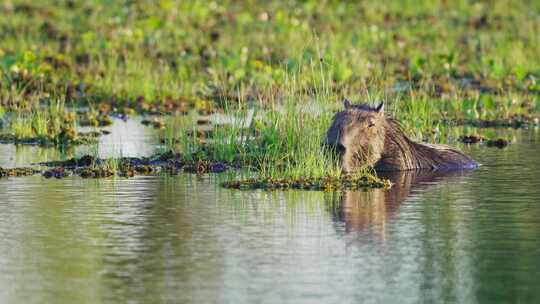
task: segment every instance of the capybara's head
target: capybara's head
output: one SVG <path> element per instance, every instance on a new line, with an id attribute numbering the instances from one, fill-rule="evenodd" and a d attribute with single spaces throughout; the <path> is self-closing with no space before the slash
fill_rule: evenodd
<path id="1" fill-rule="evenodd" d="M 382 103 L 375 107 L 363 104 L 353 105 L 349 100 L 345 99 L 344 104 L 345 109 L 337 113 L 334 117 L 332 124 L 326 134 L 326 144 L 335 150 L 341 160 L 343 171 L 347 173 L 352 173 L 362 167 L 373 167 L 380 159 L 384 149 L 385 129 L 384 104 Z"/>

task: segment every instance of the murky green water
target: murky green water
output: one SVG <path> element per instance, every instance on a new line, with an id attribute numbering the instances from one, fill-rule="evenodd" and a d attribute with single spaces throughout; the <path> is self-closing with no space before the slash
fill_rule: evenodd
<path id="1" fill-rule="evenodd" d="M 329 194 L 297 191 L 277 192 L 253 191 L 245 192 L 222 189 L 217 184 L 222 176 L 210 175 L 199 177 L 193 175 L 142 177 L 124 179 L 86 180 L 74 177 L 61 180 L 47 180 L 40 177 L 0 179 L 0 303 L 348 303 L 436 303 L 440 302 L 531 303 L 540 301 L 540 136 L 536 131 L 512 131 L 516 143 L 503 150 L 473 146 L 465 150 L 484 165 L 477 171 L 447 175 L 405 175 L 394 177 L 397 184 L 392 190 Z M 16 151 L 10 156 L 2 155 L 1 162 L 6 163 L 18 156 Z"/>

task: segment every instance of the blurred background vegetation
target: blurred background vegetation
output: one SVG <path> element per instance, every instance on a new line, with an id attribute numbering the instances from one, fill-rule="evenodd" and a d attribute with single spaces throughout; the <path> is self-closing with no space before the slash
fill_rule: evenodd
<path id="1" fill-rule="evenodd" d="M 155 113 L 164 114 L 185 113 L 194 107 L 204 114 L 223 109 L 225 105 L 244 105 L 263 108 L 284 102 L 307 103 L 315 100 L 337 106 L 342 97 L 365 102 L 386 101 L 390 113 L 400 119 L 409 134 L 418 138 L 435 137 L 448 125 L 458 124 L 519 126 L 538 122 L 536 114 L 540 107 L 540 2 L 536 1 L 262 1 L 76 1 L 48 1 L 5 0 L 0 6 L 0 115 L 28 112 L 30 116 L 55 104 L 91 106 L 94 113 Z M 90 121 L 100 121 L 93 114 Z"/>
<path id="2" fill-rule="evenodd" d="M 414 96 L 427 94 L 432 99 L 454 100 L 461 104 L 447 110 L 475 111 L 478 106 L 487 117 L 498 111 L 494 103 L 510 108 L 515 104 L 531 109 L 538 106 L 540 67 L 540 3 L 536 1 L 328 1 L 102 1 L 40 1 L 6 0 L 0 6 L 0 64 L 2 71 L 0 98 L 4 106 L 25 106 L 35 98 L 18 98 L 22 95 L 39 95 L 38 99 L 53 95 L 81 101 L 106 102 L 116 105 L 130 105 L 144 110 L 143 103 L 165 103 L 178 100 L 212 102 L 227 98 L 268 102 L 287 92 L 291 80 L 298 83 L 296 89 L 310 95 L 323 88 L 337 95 L 357 95 L 403 93 Z"/>

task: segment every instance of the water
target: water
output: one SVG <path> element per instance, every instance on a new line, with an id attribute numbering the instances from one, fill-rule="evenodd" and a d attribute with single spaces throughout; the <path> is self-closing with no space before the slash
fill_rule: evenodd
<path id="1" fill-rule="evenodd" d="M 129 157 L 135 157 L 146 156 L 152 154 L 159 142 L 158 137 L 155 130 L 146 127 L 141 124 L 142 118 L 138 117 L 124 121 L 120 119 L 114 119 L 114 124 L 101 129 L 111 132 L 109 135 L 104 135 L 100 137 L 98 144 L 94 145 L 84 145 L 79 147 L 71 148 L 66 151 L 61 151 L 52 147 L 50 148 L 42 148 L 37 146 L 11 145 L 0 144 L 0 167 L 4 167 L 27 166 L 28 164 L 56 160 L 62 160 L 88 154 L 106 158 L 122 156 Z M 79 131 L 94 131 L 94 128 L 83 128 Z"/>
<path id="2" fill-rule="evenodd" d="M 239 191 L 223 189 L 217 185 L 223 175 L 142 176 L 131 179 L 84 180 L 76 177 L 59 180 L 47 180 L 40 177 L 0 179 L 0 303 L 359 303 L 416 303 L 420 302 L 503 303 L 534 303 L 540 300 L 540 157 L 540 134 L 534 130 L 508 131 L 516 143 L 503 150 L 478 146 L 463 149 L 484 165 L 480 169 L 465 173 L 392 176 L 397 184 L 389 191 L 376 190 L 363 192 L 329 193 L 301 191 Z"/>

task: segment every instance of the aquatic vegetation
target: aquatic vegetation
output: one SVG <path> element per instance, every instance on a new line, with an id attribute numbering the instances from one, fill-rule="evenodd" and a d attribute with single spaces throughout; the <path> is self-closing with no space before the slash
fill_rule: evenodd
<path id="1" fill-rule="evenodd" d="M 54 177 L 58 179 L 64 178 L 70 175 L 70 172 L 64 168 L 62 167 L 56 167 L 58 168 L 53 168 L 49 170 L 42 172 L 42 176 L 46 178 L 50 178 Z"/>
<path id="2" fill-rule="evenodd" d="M 487 140 L 486 143 L 486 145 L 492 147 L 503 148 L 510 144 L 510 143 L 508 140 L 500 138 L 500 139 Z"/>
<path id="3" fill-rule="evenodd" d="M 64 129 L 59 133 L 55 134 L 56 137 L 49 136 L 45 137 L 30 135 L 21 135 L 21 133 L 13 134 L 0 134 L 0 144 L 32 145 L 47 146 L 65 146 L 76 145 L 91 144 L 96 142 L 101 133 L 95 132 L 76 132 L 71 129 Z"/>
<path id="4" fill-rule="evenodd" d="M 176 174 L 181 171 L 185 172 L 201 174 L 206 173 L 221 173 L 233 168 L 229 165 L 224 163 L 216 163 L 204 160 L 192 161 L 188 160 L 181 154 L 175 153 L 171 151 L 156 154 L 149 157 L 127 157 L 103 159 L 88 155 L 77 158 L 73 158 L 62 161 L 53 161 L 33 164 L 37 166 L 52 168 L 42 172 L 43 176 L 48 178 L 53 177 L 60 178 L 74 175 L 86 178 L 100 178 L 116 176 L 125 177 L 132 177 L 136 175 L 150 175 L 163 173 L 172 174 Z"/>
<path id="5" fill-rule="evenodd" d="M 232 167 L 226 163 L 220 162 L 213 163 L 209 161 L 203 160 L 198 160 L 198 161 L 187 163 L 184 165 L 183 169 L 185 172 L 201 174 L 204 173 L 221 173 L 228 170 Z"/>
<path id="6" fill-rule="evenodd" d="M 28 176 L 35 175 L 40 173 L 40 171 L 30 168 L 4 168 L 0 167 L 0 178 L 5 177 L 15 177 Z"/>
<path id="7" fill-rule="evenodd" d="M 504 127 L 513 128 L 520 128 L 530 126 L 538 125 L 539 121 L 537 117 L 534 117 L 530 115 L 523 115 L 519 116 L 512 116 L 506 119 L 483 120 L 481 119 L 456 119 L 444 121 L 441 121 L 441 123 L 456 125 L 467 125 L 476 127 L 481 128 Z"/>
<path id="8" fill-rule="evenodd" d="M 95 167 L 93 168 L 85 168 L 78 170 L 76 170 L 76 173 L 83 178 L 104 178 L 113 176 L 117 173 L 113 170 L 108 168 Z"/>
<path id="9" fill-rule="evenodd" d="M 141 123 L 146 126 L 150 126 L 154 128 L 155 129 L 161 129 L 165 128 L 165 124 L 163 121 L 156 118 L 155 118 L 148 120 L 149 119 L 142 120 Z"/>
<path id="10" fill-rule="evenodd" d="M 165 173 L 170 174 L 176 174 L 182 172 L 201 174 L 206 173 L 220 173 L 234 169 L 253 169 L 240 162 L 231 163 L 205 158 L 201 155 L 190 155 L 182 154 L 171 151 L 159 153 L 152 156 L 139 158 L 129 157 L 113 159 L 101 159 L 88 155 L 78 158 L 73 158 L 63 161 L 44 162 L 34 165 L 51 167 L 51 169 L 43 171 L 42 175 L 47 178 L 55 177 L 60 178 L 75 175 L 85 178 L 103 178 L 115 176 L 126 177 L 132 177 L 138 175 L 149 175 Z M 359 172 L 355 175 L 344 175 L 339 171 L 325 171 L 326 168 L 317 168 L 321 171 L 307 171 L 305 167 L 303 173 L 300 168 L 289 168 L 276 166 L 272 176 L 261 170 L 255 172 L 249 180 L 235 180 L 225 183 L 224 186 L 235 188 L 300 188 L 320 190 L 356 189 L 370 187 L 390 187 L 389 181 L 378 179 L 371 171 Z M 270 163 L 264 165 L 270 167 Z"/>
<path id="11" fill-rule="evenodd" d="M 87 167 L 92 166 L 97 164 L 98 166 L 102 161 L 102 160 L 93 156 L 89 155 L 85 155 L 79 158 L 73 158 L 63 161 L 57 161 L 45 162 L 36 164 L 36 165 L 52 167 L 72 168 L 79 167 Z"/>
<path id="12" fill-rule="evenodd" d="M 221 185 L 226 188 L 245 190 L 261 189 L 266 190 L 283 190 L 290 189 L 313 190 L 331 191 L 340 190 L 358 190 L 368 188 L 391 188 L 391 183 L 387 180 L 381 180 L 373 176 L 366 175 L 356 176 L 346 175 L 348 176 L 336 177 L 329 176 L 329 177 L 293 179 L 256 178 L 241 180 L 234 180 L 223 182 Z"/>
<path id="13" fill-rule="evenodd" d="M 326 102 L 326 97 L 323 92 L 316 100 L 301 100 L 302 96 L 291 93 L 286 99 L 272 107 L 260 109 L 247 109 L 239 105 L 235 107 L 225 107 L 223 113 L 199 124 L 200 119 L 197 115 L 178 116 L 168 120 L 162 141 L 170 149 L 182 153 L 186 164 L 183 171 L 194 172 L 221 172 L 231 167 L 247 169 L 255 174 L 254 179 L 245 182 L 259 186 L 263 183 L 268 184 L 276 181 L 276 187 L 284 181 L 301 181 L 305 184 L 311 182 L 321 189 L 323 181 L 329 182 L 341 180 L 346 184 L 351 184 L 347 176 L 343 175 L 339 161 L 323 145 L 324 134 L 332 118 L 334 105 Z M 372 176 L 366 171 L 359 171 L 359 175 Z M 367 182 L 361 183 L 358 178 L 358 185 L 366 186 Z M 377 178 L 364 180 L 371 181 Z M 244 184 L 245 180 L 238 183 Z"/>
<path id="14" fill-rule="evenodd" d="M 68 109 L 63 101 L 50 101 L 46 105 L 33 107 L 28 111 L 21 111 L 18 113 L 10 113 L 5 121 L 7 125 L 2 133 L 0 133 L 0 143 L 6 143 L 23 144 L 47 146 L 66 146 L 95 143 L 102 133 L 93 131 L 91 132 L 80 132 L 77 130 L 78 122 L 77 115 Z"/>
<path id="15" fill-rule="evenodd" d="M 107 178 L 115 176 L 129 178 L 137 175 L 174 174 L 182 172 L 201 174 L 206 173 L 221 173 L 233 169 L 240 169 L 229 164 L 218 162 L 213 163 L 206 160 L 188 161 L 180 154 L 171 151 L 147 157 L 137 158 L 131 157 L 112 159 L 102 159 L 87 155 L 77 158 L 73 158 L 63 161 L 56 161 L 32 164 L 38 168 L 50 167 L 50 169 L 19 168 L 11 169 L 0 168 L 0 177 L 11 176 L 26 176 L 39 174 L 46 178 L 55 178 L 59 179 L 71 176 L 79 176 L 83 178 Z M 296 189 L 329 191 L 349 189 L 354 190 L 369 188 L 389 188 L 392 184 L 387 180 L 378 179 L 372 172 L 365 171 L 354 175 L 323 175 L 315 177 L 304 176 L 296 179 L 265 176 L 252 177 L 247 179 L 234 178 L 221 184 L 223 187 L 236 189 L 264 189 L 268 190 L 275 189 Z"/>
<path id="16" fill-rule="evenodd" d="M 482 142 L 486 140 L 485 137 L 481 136 L 471 135 L 467 135 L 469 136 L 463 136 L 458 139 L 461 142 L 468 144 L 473 144 Z"/>
<path id="17" fill-rule="evenodd" d="M 89 111 L 85 111 L 87 112 L 80 113 L 79 124 L 81 126 L 103 127 L 112 125 L 112 120 L 109 115 L 105 114 L 94 113 Z"/>
<path id="18" fill-rule="evenodd" d="M 459 138 L 459 141 L 464 142 L 462 143 L 470 144 L 485 143 L 487 147 L 492 147 L 503 148 L 510 144 L 510 141 L 506 139 L 502 138 L 492 139 L 487 139 L 486 137 L 482 136 L 473 135 L 469 135 L 467 136 L 463 136 Z"/>

